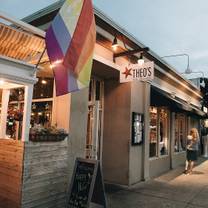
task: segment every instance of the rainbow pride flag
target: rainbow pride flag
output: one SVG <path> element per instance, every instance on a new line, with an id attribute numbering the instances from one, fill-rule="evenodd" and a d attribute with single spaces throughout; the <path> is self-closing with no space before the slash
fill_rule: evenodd
<path id="1" fill-rule="evenodd" d="M 58 96 L 66 94 L 71 92 L 76 91 L 89 86 L 91 71 L 92 66 L 93 54 L 96 38 L 96 32 L 92 1 L 90 0 L 66 0 L 59 12 L 46 32 L 46 45 L 47 51 L 54 73 L 56 85 L 56 95 Z"/>

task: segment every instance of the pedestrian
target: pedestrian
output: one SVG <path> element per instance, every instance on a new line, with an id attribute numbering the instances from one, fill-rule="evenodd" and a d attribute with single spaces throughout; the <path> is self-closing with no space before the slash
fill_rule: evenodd
<path id="1" fill-rule="evenodd" d="M 186 158 L 185 170 L 184 173 L 187 174 L 191 174 L 194 166 L 194 163 L 197 159 L 198 148 L 199 142 L 199 134 L 197 129 L 196 128 L 192 128 L 190 131 L 190 133 L 187 137 L 187 141 Z"/>

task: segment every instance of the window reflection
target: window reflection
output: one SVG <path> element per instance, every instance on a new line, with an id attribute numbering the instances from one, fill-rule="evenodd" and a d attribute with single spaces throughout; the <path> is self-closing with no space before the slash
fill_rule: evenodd
<path id="1" fill-rule="evenodd" d="M 187 127 L 187 120 L 185 115 L 183 114 L 177 113 L 175 116 L 175 144 L 174 148 L 175 152 L 179 152 L 187 150 L 186 149 L 186 143 Z"/>
<path id="2" fill-rule="evenodd" d="M 150 130 L 149 149 L 149 156 L 151 157 L 155 157 L 164 155 L 168 155 L 168 134 L 169 118 L 168 109 L 164 107 L 150 107 Z"/>
<path id="3" fill-rule="evenodd" d="M 52 119 L 53 93 L 54 78 L 39 77 L 37 82 L 34 86 L 33 95 L 33 99 L 31 109 L 31 126 L 37 125 L 41 125 L 45 127 L 47 127 L 51 126 Z M 17 88 L 13 89 L 10 89 L 9 106 L 8 104 L 7 120 L 6 133 L 9 138 L 20 139 L 22 130 L 22 124 L 24 104 L 24 88 Z M 2 90 L 1 89 L 0 94 L 2 94 Z"/>
<path id="4" fill-rule="evenodd" d="M 48 98 L 52 98 L 53 96 L 53 78 L 39 78 L 38 82 L 34 85 L 33 98 L 34 99 Z"/>

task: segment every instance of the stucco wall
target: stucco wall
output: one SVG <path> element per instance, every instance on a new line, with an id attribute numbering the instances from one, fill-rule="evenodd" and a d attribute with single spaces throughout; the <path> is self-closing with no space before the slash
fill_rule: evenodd
<path id="1" fill-rule="evenodd" d="M 170 158 L 169 156 L 166 156 L 158 158 L 154 159 L 151 159 L 150 162 L 150 176 L 151 178 L 157 176 L 158 176 L 163 173 L 169 170 L 170 168 Z"/>
<path id="2" fill-rule="evenodd" d="M 69 132 L 68 149 L 69 157 L 68 161 L 69 165 L 69 173 L 70 177 L 71 177 L 73 170 L 76 157 L 85 157 L 86 138 L 87 132 L 87 124 L 88 104 L 88 88 L 83 89 L 74 93 L 71 93 L 71 102 L 70 115 Z"/>
<path id="3" fill-rule="evenodd" d="M 57 125 L 58 128 L 62 128 L 69 132 L 69 124 L 70 112 L 71 98 L 71 94 L 67 94 L 62 96 L 54 97 L 53 104 L 52 121 L 52 125 Z"/>
<path id="4" fill-rule="evenodd" d="M 130 150 L 129 167 L 129 171 L 130 175 L 129 180 L 129 184 L 133 184 L 138 182 L 141 181 L 142 177 L 142 172 L 143 156 L 142 151 L 143 145 L 132 146 L 130 142 Z M 135 112 L 144 114 L 144 87 L 142 82 L 132 82 L 131 87 L 131 115 L 132 117 L 132 112 Z M 131 141 L 131 136 L 130 139 Z"/>
<path id="5" fill-rule="evenodd" d="M 178 153 L 173 153 L 172 160 L 172 168 L 175 168 L 180 165 L 184 165 L 185 167 L 186 153 L 187 152 L 182 152 Z"/>
<path id="6" fill-rule="evenodd" d="M 129 171 L 128 173 L 129 163 L 129 155 L 130 121 L 130 83 L 123 84 L 119 84 L 118 80 L 106 80 L 105 83 L 104 119 L 103 145 L 103 173 L 105 181 L 119 184 L 123 184 L 128 185 L 128 179 Z"/>

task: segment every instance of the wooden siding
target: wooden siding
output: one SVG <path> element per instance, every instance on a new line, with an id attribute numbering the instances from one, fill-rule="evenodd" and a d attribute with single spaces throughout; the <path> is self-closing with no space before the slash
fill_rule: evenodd
<path id="1" fill-rule="evenodd" d="M 20 208 L 21 196 L 22 172 L 23 156 L 23 154 L 24 145 L 22 142 L 9 139 L 0 139 L 0 207 L 3 208 Z"/>
<path id="2" fill-rule="evenodd" d="M 68 157 L 67 148 L 68 141 L 66 140 L 60 142 L 29 142 L 25 144 L 24 165 L 23 181 L 22 194 L 22 208 L 62 208 L 66 206 L 67 189 L 69 181 L 68 174 L 68 166 L 67 161 Z"/>

